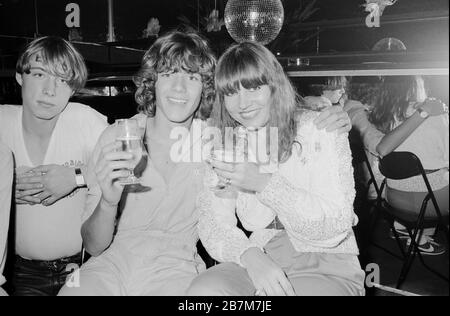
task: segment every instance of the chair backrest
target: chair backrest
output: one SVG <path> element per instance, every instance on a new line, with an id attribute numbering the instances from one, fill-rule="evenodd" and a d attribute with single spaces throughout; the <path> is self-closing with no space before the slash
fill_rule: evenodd
<path id="1" fill-rule="evenodd" d="M 419 158 L 413 153 L 409 152 L 392 152 L 381 159 L 379 165 L 380 172 L 387 178 L 391 179 L 398 180 L 404 179 L 419 175 L 424 175 L 425 173 Z"/>
<path id="2" fill-rule="evenodd" d="M 428 194 L 424 200 L 424 203 L 431 199 L 436 211 L 440 214 L 439 206 L 438 205 L 426 173 L 419 158 L 413 153 L 409 152 L 392 152 L 381 159 L 379 166 L 380 171 L 385 177 L 390 179 L 399 180 L 421 175 L 425 184 L 427 188 Z M 385 180 L 382 185 L 381 190 L 383 190 L 386 183 Z"/>
<path id="3" fill-rule="evenodd" d="M 353 159 L 353 163 L 355 164 L 359 163 L 363 163 L 367 169 L 369 173 L 370 179 L 366 184 L 368 188 L 372 184 L 377 195 L 377 199 L 381 199 L 381 190 L 378 183 L 369 160 L 366 153 L 365 147 L 362 141 L 360 134 L 355 130 L 353 128 L 349 134 L 349 141 Z"/>

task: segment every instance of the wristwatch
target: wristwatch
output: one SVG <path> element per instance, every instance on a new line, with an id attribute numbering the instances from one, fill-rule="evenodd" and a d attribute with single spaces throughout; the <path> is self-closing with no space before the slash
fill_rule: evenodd
<path id="1" fill-rule="evenodd" d="M 426 119 L 429 115 L 429 113 L 424 110 L 425 109 L 419 107 L 418 109 L 417 107 L 417 112 L 418 112 L 421 118 Z"/>
<path id="2" fill-rule="evenodd" d="M 86 185 L 86 183 L 84 177 L 80 168 L 75 168 L 75 178 L 77 186 L 78 187 L 85 187 Z"/>

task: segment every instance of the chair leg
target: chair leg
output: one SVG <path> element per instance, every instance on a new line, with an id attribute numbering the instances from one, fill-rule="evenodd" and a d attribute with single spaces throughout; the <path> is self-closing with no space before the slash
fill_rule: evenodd
<path id="1" fill-rule="evenodd" d="M 404 247 L 398 234 L 395 228 L 394 224 L 394 220 L 392 220 L 390 224 L 391 224 L 391 229 L 394 235 L 395 239 L 403 257 L 404 258 L 406 258 L 407 254 L 405 252 Z"/>
<path id="2" fill-rule="evenodd" d="M 411 240 L 411 243 L 406 254 L 404 262 L 399 278 L 397 282 L 396 288 L 399 289 L 402 285 L 406 279 L 407 276 L 409 272 L 413 262 L 415 258 L 416 252 L 418 251 L 416 242 L 413 240 Z"/>
<path id="3" fill-rule="evenodd" d="M 374 232 L 380 216 L 380 211 L 377 206 L 376 202 L 370 207 L 369 211 L 368 226 L 367 245 L 368 246 L 371 244 Z"/>

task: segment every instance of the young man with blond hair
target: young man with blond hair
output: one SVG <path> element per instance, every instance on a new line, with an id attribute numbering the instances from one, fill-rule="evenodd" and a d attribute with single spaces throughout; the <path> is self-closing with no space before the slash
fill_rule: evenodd
<path id="1" fill-rule="evenodd" d="M 106 118 L 86 105 L 68 102 L 73 93 L 83 87 L 87 78 L 87 68 L 81 55 L 71 44 L 59 37 L 45 37 L 36 39 L 29 44 L 19 59 L 16 66 L 16 79 L 22 90 L 22 105 L 0 105 L 0 138 L 13 152 L 16 167 L 15 206 L 15 250 L 16 255 L 12 283 L 15 295 L 56 295 L 74 264 L 80 264 L 81 258 L 82 240 L 80 231 L 82 214 L 87 192 L 84 180 L 85 168 L 98 138 L 107 126 Z"/>

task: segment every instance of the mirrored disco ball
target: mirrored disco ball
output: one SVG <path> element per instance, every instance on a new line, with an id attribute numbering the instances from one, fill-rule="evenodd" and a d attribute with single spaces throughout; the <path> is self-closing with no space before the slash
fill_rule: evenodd
<path id="1" fill-rule="evenodd" d="M 279 33 L 283 25 L 284 19 L 284 10 L 280 0 L 229 0 L 225 9 L 224 19 L 227 30 L 233 39 L 238 42 L 249 41 L 255 41 L 265 45 L 269 43 L 275 39 Z"/>

